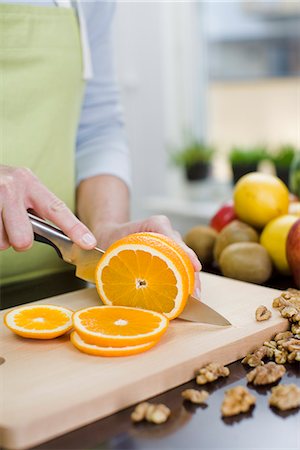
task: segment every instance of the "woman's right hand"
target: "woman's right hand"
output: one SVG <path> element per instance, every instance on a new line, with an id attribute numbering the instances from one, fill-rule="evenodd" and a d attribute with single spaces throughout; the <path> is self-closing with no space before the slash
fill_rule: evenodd
<path id="1" fill-rule="evenodd" d="M 71 211 L 64 202 L 47 189 L 29 169 L 25 168 L 18 168 L 0 165 L 0 250 L 5 250 L 11 246 L 17 251 L 24 251 L 30 248 L 33 242 L 33 232 L 31 224 L 28 217 L 27 210 L 32 209 L 39 216 L 44 219 L 48 219 L 58 227 L 74 242 L 84 249 L 90 249 L 96 246 L 96 240 L 94 236 L 90 231 Z"/>

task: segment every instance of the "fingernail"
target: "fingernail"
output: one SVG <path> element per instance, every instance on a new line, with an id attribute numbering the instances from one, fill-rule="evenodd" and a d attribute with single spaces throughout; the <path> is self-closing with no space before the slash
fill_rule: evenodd
<path id="1" fill-rule="evenodd" d="M 199 298 L 200 298 L 201 294 L 201 292 L 199 288 L 197 288 L 195 292 L 196 293 L 196 297 Z"/>
<path id="2" fill-rule="evenodd" d="M 81 239 L 81 242 L 86 245 L 96 245 L 96 241 L 95 237 L 91 234 L 89 233 L 87 233 L 83 235 Z"/>

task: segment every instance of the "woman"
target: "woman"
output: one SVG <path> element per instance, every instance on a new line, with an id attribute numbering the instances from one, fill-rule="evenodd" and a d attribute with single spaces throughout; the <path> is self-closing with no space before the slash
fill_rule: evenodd
<path id="1" fill-rule="evenodd" d="M 40 216 L 51 221 L 60 228 L 75 242 L 83 248 L 92 249 L 96 244 L 105 249 L 110 243 L 123 236 L 138 231 L 157 231 L 180 241 L 190 256 L 196 271 L 201 267 L 193 251 L 185 246 L 165 216 L 157 216 L 138 222 L 129 222 L 129 189 L 130 183 L 128 150 L 124 139 L 122 117 L 112 61 L 111 24 L 114 11 L 114 2 L 77 2 L 47 0 L 43 2 L 24 1 L 16 3 L 0 0 L 0 146 L 1 154 L 0 177 L 0 250 L 0 267 L 2 284 L 35 277 L 65 269 L 64 263 L 59 261 L 52 249 L 33 243 L 33 232 L 26 212 L 31 209 Z M 72 212 L 77 211 L 77 217 Z"/>

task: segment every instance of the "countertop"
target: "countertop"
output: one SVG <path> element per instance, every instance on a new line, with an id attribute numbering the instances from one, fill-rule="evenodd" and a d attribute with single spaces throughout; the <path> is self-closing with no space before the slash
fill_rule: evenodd
<path id="1" fill-rule="evenodd" d="M 91 449 L 223 449 L 286 449 L 300 450 L 300 408 L 287 412 L 280 412 L 268 406 L 268 397 L 270 393 L 270 387 L 260 388 L 255 388 L 248 386 L 257 399 L 257 404 L 249 413 L 240 415 L 229 419 L 222 419 L 220 409 L 225 390 L 236 385 L 246 385 L 245 375 L 248 369 L 239 361 L 229 365 L 231 374 L 228 378 L 213 383 L 204 387 L 210 394 L 206 406 L 197 406 L 183 401 L 180 394 L 182 390 L 189 388 L 199 388 L 194 381 L 185 384 L 162 394 L 149 401 L 157 403 L 163 402 L 170 407 L 172 413 L 168 422 L 163 425 L 154 425 L 142 423 L 135 425 L 131 423 L 130 414 L 134 408 L 129 408 L 111 416 L 43 444 L 34 448 L 41 450 L 52 449 L 59 450 L 76 449 L 80 450 Z M 5 288 L 1 292 L 1 303 L 3 308 L 55 295 L 85 287 L 85 284 L 76 279 L 71 272 L 62 275 L 54 276 Z M 282 383 L 294 383 L 300 386 L 300 364 L 286 365 L 287 372 L 283 378 Z M 282 289 L 292 286 L 292 279 L 276 277 L 267 284 Z"/>

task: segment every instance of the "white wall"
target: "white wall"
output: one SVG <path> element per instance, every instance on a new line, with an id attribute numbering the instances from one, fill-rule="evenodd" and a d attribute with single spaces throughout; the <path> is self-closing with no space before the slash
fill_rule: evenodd
<path id="1" fill-rule="evenodd" d="M 169 158 L 166 147 L 177 145 L 181 139 L 184 129 L 193 129 L 198 134 L 202 134 L 204 127 L 203 112 L 204 108 L 199 101 L 201 81 L 201 77 L 198 71 L 199 54 L 198 25 L 198 2 L 154 2 L 119 1 L 115 24 L 115 38 L 116 60 L 124 107 L 128 139 L 132 155 L 133 179 L 132 218 L 136 218 L 148 215 L 143 206 L 146 198 L 150 195 L 163 195 L 170 188 L 166 169 Z"/>

